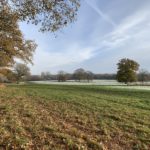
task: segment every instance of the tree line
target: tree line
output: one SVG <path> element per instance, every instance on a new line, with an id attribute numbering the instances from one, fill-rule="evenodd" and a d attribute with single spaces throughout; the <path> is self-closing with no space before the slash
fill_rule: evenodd
<path id="1" fill-rule="evenodd" d="M 30 72 L 30 68 L 25 64 L 18 63 L 14 66 L 12 70 L 8 69 L 1 69 L 0 72 L 0 82 L 15 82 L 19 83 L 21 81 L 39 81 L 56 80 L 59 82 L 64 82 L 68 80 L 74 80 L 77 82 L 91 82 L 93 79 L 98 80 L 98 79 L 101 80 L 103 79 L 108 80 L 117 80 L 118 82 L 122 82 L 126 84 L 139 81 L 140 82 L 145 82 L 150 81 L 150 73 L 147 71 L 143 69 L 139 70 L 139 64 L 135 61 L 130 59 L 124 58 L 119 61 L 117 65 L 118 66 L 118 70 L 116 74 L 97 74 L 90 71 L 87 71 L 82 68 L 77 69 L 72 73 L 68 73 L 64 71 L 60 71 L 56 74 L 52 74 L 49 72 L 42 72 L 41 75 L 32 75 Z"/>
<path id="2" fill-rule="evenodd" d="M 116 78 L 116 74 L 97 74 L 90 71 L 87 71 L 82 68 L 78 68 L 80 69 L 76 69 L 73 73 L 68 73 L 64 71 L 60 71 L 56 74 L 52 74 L 49 72 L 42 72 L 41 75 L 33 75 L 29 76 L 28 80 L 31 81 L 41 81 L 46 80 L 44 81 L 49 80 L 57 80 L 59 82 L 64 82 L 68 80 L 74 80 L 78 82 L 90 82 L 94 79 L 98 79 L 115 80 Z"/>

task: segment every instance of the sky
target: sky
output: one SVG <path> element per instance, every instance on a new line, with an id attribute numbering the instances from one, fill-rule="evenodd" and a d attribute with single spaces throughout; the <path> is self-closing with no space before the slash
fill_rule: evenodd
<path id="1" fill-rule="evenodd" d="M 32 74 L 41 74 L 41 72 L 45 72 L 56 73 L 61 70 L 71 73 L 75 70 L 79 68 L 84 68 L 85 70 L 89 70 L 95 73 L 115 73 L 117 70 L 117 64 L 120 59 L 125 58 L 133 59 L 139 63 L 141 69 L 145 69 L 150 71 L 150 4 L 150 0 L 85 0 L 81 0 L 81 6 L 78 12 L 77 20 L 63 29 L 55 33 L 42 33 L 38 31 L 39 29 L 38 27 L 33 25 L 24 23 L 20 23 L 20 27 L 23 32 L 25 38 L 35 40 L 38 46 L 34 55 L 33 60 L 34 65 L 29 65 L 31 70 Z"/>

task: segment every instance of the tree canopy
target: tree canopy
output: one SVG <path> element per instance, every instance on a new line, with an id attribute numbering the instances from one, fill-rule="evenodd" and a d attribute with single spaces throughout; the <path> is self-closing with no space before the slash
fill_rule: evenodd
<path id="1" fill-rule="evenodd" d="M 125 59 L 121 59 L 117 65 L 118 65 L 117 78 L 118 81 L 121 82 L 127 83 L 129 82 L 133 82 L 137 80 L 137 76 L 136 72 L 139 68 L 139 65 L 136 61 L 124 58 Z"/>
<path id="2" fill-rule="evenodd" d="M 1 9 L 0 14 L 0 67 L 12 66 L 15 62 L 15 58 L 19 58 L 26 62 L 32 62 L 32 57 L 34 50 L 35 52 L 36 45 L 34 41 L 30 40 L 25 40 L 19 28 L 18 23 L 18 18 L 16 14 L 9 9 L 9 7 L 5 7 L 4 9 Z"/>
<path id="3" fill-rule="evenodd" d="M 4 1 L 0 1 L 0 9 L 7 7 L 9 7 L 10 10 L 16 13 L 19 19 L 19 20 L 24 21 L 31 22 L 31 23 L 36 25 L 39 24 L 40 26 L 40 30 L 44 32 L 45 31 L 51 31 L 53 32 L 58 30 L 65 26 L 69 23 L 74 21 L 76 17 L 77 11 L 80 5 L 80 0 L 2 0 Z"/>

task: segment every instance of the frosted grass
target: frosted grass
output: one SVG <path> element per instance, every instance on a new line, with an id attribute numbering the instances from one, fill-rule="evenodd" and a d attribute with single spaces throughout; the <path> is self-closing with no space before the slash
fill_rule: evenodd
<path id="1" fill-rule="evenodd" d="M 120 83 L 115 80 L 94 80 L 90 82 L 83 81 L 79 82 L 73 81 L 75 80 L 71 80 L 64 82 L 59 82 L 56 80 L 52 80 L 54 81 L 31 81 L 31 83 L 42 84 L 58 85 L 103 85 L 113 88 L 129 89 L 145 90 L 150 90 L 150 86 L 146 86 L 145 84 L 145 86 L 135 85 L 128 85 L 128 86 L 122 83 Z M 137 82 L 136 84 L 138 84 Z M 147 84 L 149 84 L 148 82 Z"/>
<path id="2" fill-rule="evenodd" d="M 62 85 L 125 85 L 121 83 L 120 83 L 115 80 L 94 80 L 89 82 L 85 81 L 78 82 L 73 80 L 71 80 L 64 82 L 59 82 L 56 80 L 52 80 L 54 81 L 32 81 L 32 83 L 43 84 L 47 84 Z"/>

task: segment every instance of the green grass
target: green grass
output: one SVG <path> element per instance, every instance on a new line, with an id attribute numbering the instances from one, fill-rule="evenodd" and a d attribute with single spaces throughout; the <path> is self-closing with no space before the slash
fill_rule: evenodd
<path id="1" fill-rule="evenodd" d="M 89 86 L 57 85 L 42 85 L 31 84 L 27 85 L 15 85 L 0 89 L 0 149 L 40 149 L 48 150 L 46 149 L 59 150 L 101 150 L 105 149 L 116 150 L 145 150 L 150 149 L 150 91 L 146 91 L 126 89 L 116 89 L 112 87 L 104 86 Z"/>

